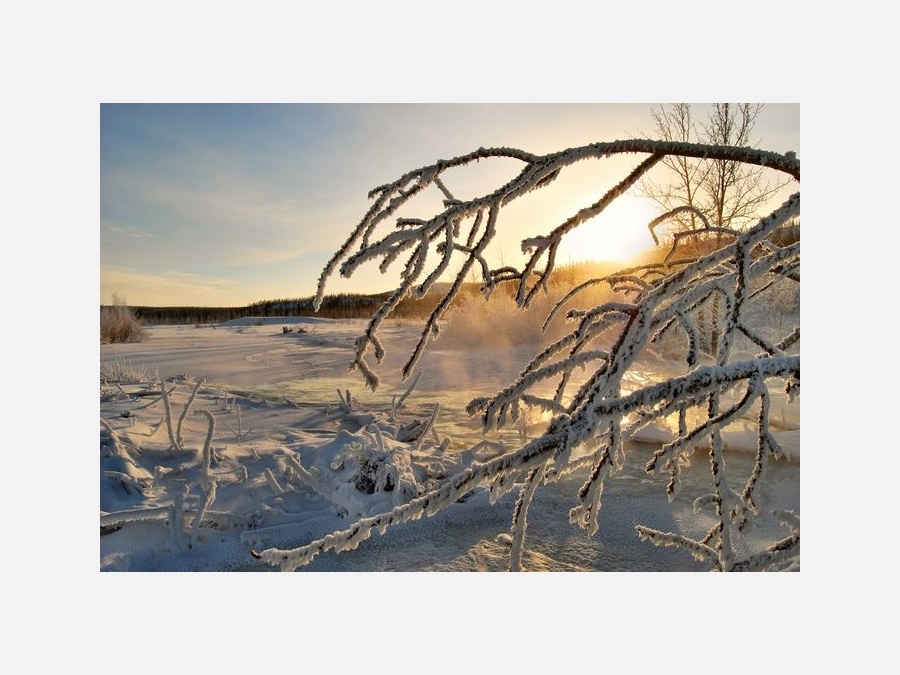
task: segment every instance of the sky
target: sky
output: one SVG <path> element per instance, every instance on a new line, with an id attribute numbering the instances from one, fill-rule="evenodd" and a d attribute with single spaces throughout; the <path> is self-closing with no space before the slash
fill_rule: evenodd
<path id="1" fill-rule="evenodd" d="M 540 155 L 594 142 L 653 135 L 652 104 L 458 103 L 298 103 L 294 104 L 218 103 L 100 103 L 100 304 L 121 300 L 132 306 L 242 306 L 255 301 L 312 296 L 324 265 L 369 208 L 368 192 L 408 171 L 484 147 L 510 146 Z M 554 186 L 511 204 L 499 221 L 500 236 L 487 261 L 494 266 L 518 263 L 522 236 L 549 230 L 601 196 L 641 160 L 635 155 L 581 163 L 565 170 Z M 570 234 L 560 251 L 559 262 L 623 259 L 652 244 L 645 224 L 660 211 L 632 190 L 602 215 Z M 760 148 L 800 153 L 800 104 L 766 104 L 754 130 Z M 511 160 L 493 160 L 466 172 L 446 173 L 444 179 L 454 196 L 467 199 L 488 192 L 509 179 L 522 166 Z M 325 292 L 378 292 L 393 288 L 397 277 L 370 264 L 346 280 L 333 276 Z M 433 188 L 412 215 L 432 216 L 439 194 Z"/>

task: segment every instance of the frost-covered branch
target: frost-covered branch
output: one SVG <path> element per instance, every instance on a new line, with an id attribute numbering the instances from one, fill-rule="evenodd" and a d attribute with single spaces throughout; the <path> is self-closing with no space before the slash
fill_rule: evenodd
<path id="1" fill-rule="evenodd" d="M 166 423 L 168 435 L 172 449 L 176 451 L 181 450 L 180 445 L 172 423 L 172 414 L 169 396 L 170 391 L 167 390 L 165 382 L 161 382 L 161 394 L 164 405 Z M 172 392 L 176 388 L 173 384 Z"/>
<path id="2" fill-rule="evenodd" d="M 268 549 L 257 554 L 258 558 L 289 571 L 307 564 L 320 553 L 329 550 L 343 551 L 355 548 L 376 530 L 383 533 L 392 525 L 432 515 L 445 508 L 476 487 L 490 484 L 509 475 L 518 476 L 554 457 L 557 451 L 568 445 L 574 446 L 587 440 L 595 428 L 571 423 L 534 439 L 519 449 L 465 469 L 438 487 L 386 513 L 360 520 L 350 528 L 294 549 Z M 734 363 L 724 368 L 706 367 L 685 376 L 647 387 L 597 406 L 591 413 L 594 419 L 609 421 L 642 409 L 653 408 L 663 403 L 682 399 L 688 394 L 701 398 L 718 389 L 755 376 L 759 378 L 782 377 L 799 369 L 799 356 Z"/>
<path id="3" fill-rule="evenodd" d="M 203 383 L 203 379 L 196 382 L 196 383 L 186 403 L 177 423 L 176 435 L 177 447 L 181 447 L 183 444 L 183 425 L 184 421 L 187 416 L 200 388 Z"/>
<path id="4" fill-rule="evenodd" d="M 667 470 L 665 489 L 671 499 L 679 482 L 680 468 L 697 447 L 707 448 L 710 488 L 697 498 L 698 508 L 713 507 L 716 523 L 700 540 L 640 526 L 638 536 L 654 544 L 678 546 L 717 569 L 757 569 L 799 554 L 799 525 L 785 538 L 747 558 L 735 543 L 761 511 L 759 484 L 765 480 L 768 458 L 779 457 L 780 447 L 768 427 L 771 392 L 780 387 L 791 399 L 800 392 L 799 326 L 758 325 L 759 308 L 783 282 L 799 284 L 800 245 L 775 246 L 773 232 L 801 212 L 799 191 L 755 224 L 738 230 L 712 225 L 693 207 L 676 208 L 651 221 L 648 229 L 658 243 L 655 226 L 685 213 L 700 217 L 701 228 L 678 233 L 667 256 L 661 261 L 577 284 L 554 306 L 543 326 L 545 330 L 566 304 L 583 298 L 585 289 L 605 283 L 614 297 L 597 305 L 570 309 L 566 316 L 573 329 L 538 352 L 513 382 L 492 396 L 479 396 L 468 405 L 469 414 L 480 413 L 485 432 L 517 418 L 523 405 L 536 405 L 554 414 L 543 434 L 503 454 L 465 468 L 438 486 L 382 514 L 357 521 L 347 529 L 292 549 L 267 549 L 256 556 L 285 570 L 305 565 L 322 551 L 354 548 L 376 531 L 447 508 L 473 488 L 487 488 L 492 501 L 520 485 L 513 517 L 513 569 L 520 569 L 530 501 L 542 484 L 576 470 L 588 472 L 569 517 L 592 534 L 598 529 L 604 486 L 618 474 L 630 440 L 649 425 L 677 415 L 674 439 L 653 452 L 646 471 Z M 380 364 L 386 355 L 378 330 L 393 309 L 406 297 L 421 297 L 454 268 L 402 371 L 409 378 L 470 274 L 478 274 L 486 297 L 501 283 L 515 283 L 517 304 L 525 308 L 539 290 L 549 288 L 560 243 L 570 232 L 609 207 L 661 161 L 674 157 L 708 159 L 768 168 L 800 181 L 800 164 L 793 152 L 782 155 L 749 148 L 634 139 L 573 148 L 541 156 L 509 148 L 484 149 L 417 169 L 372 191 L 373 205 L 322 272 L 317 299 L 320 303 L 327 280 L 336 270 L 347 277 L 364 264 L 377 262 L 382 271 L 399 264 L 400 282 L 359 336 L 351 368 L 358 368 L 374 390 L 379 380 L 366 356 L 371 348 Z M 521 269 L 507 266 L 491 271 L 485 257 L 499 230 L 502 209 L 532 191 L 548 188 L 572 164 L 621 154 L 644 155 L 627 176 L 562 222 L 522 241 L 527 258 Z M 519 172 L 504 184 L 471 199 L 460 199 L 448 188 L 451 169 L 502 156 L 522 162 Z M 723 432 L 757 405 L 757 454 L 751 475 L 737 480 L 726 470 Z M 384 234 L 378 230 L 414 197 L 431 186 L 442 195 L 442 208 L 430 218 L 396 218 L 396 227 Z M 664 353 L 672 355 L 648 383 L 633 377 L 640 366 Z M 572 459 L 578 447 L 591 449 Z"/>
<path id="5" fill-rule="evenodd" d="M 512 530 L 513 534 L 510 567 L 510 571 L 520 571 L 524 546 L 525 534 L 527 527 L 527 512 L 536 491 L 541 481 L 543 466 L 537 466 L 530 470 L 514 509 Z"/>
<path id="6" fill-rule="evenodd" d="M 376 333 L 386 317 L 404 298 L 423 295 L 448 268 L 455 252 L 465 256 L 457 274 L 426 323 L 420 339 L 403 369 L 404 378 L 410 376 L 426 345 L 438 330 L 438 323 L 456 297 L 467 274 L 476 263 L 481 268 L 485 294 L 489 294 L 497 282 L 483 263 L 484 253 L 496 235 L 497 217 L 504 206 L 528 193 L 551 185 L 564 169 L 578 162 L 634 153 L 648 155 L 626 178 L 591 204 L 582 208 L 546 235 L 523 240 L 523 249 L 532 253 L 523 269 L 507 276 L 519 279 L 518 303 L 527 305 L 538 290 L 545 287 L 553 270 L 558 246 L 567 233 L 599 214 L 637 182 L 654 165 L 668 155 L 736 161 L 775 169 L 799 179 L 799 161 L 794 157 L 743 147 L 719 146 L 639 139 L 631 139 L 583 146 L 541 156 L 510 148 L 483 149 L 411 171 L 392 182 L 373 189 L 369 196 L 376 200 L 346 241 L 326 265 L 320 277 L 314 307 L 321 306 L 327 281 L 339 268 L 342 276 L 350 276 L 360 265 L 379 258 L 382 273 L 404 254 L 409 255 L 402 265 L 401 284 L 374 315 L 359 342 L 352 367 L 360 369 L 370 387 L 377 388 L 379 379 L 365 357 L 370 345 L 380 363 L 384 354 Z M 493 158 L 513 158 L 525 164 L 517 175 L 491 192 L 469 200 L 450 198 L 443 175 L 455 168 Z M 397 219 L 397 229 L 374 241 L 377 228 L 414 197 L 433 184 L 445 197 L 443 210 L 429 219 Z M 426 269 L 427 252 L 433 245 L 439 261 L 431 270 Z M 472 222 L 467 233 L 462 225 Z"/>

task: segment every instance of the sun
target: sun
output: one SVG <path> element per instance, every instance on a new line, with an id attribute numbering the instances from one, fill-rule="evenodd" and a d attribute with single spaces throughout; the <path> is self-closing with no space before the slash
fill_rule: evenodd
<path id="1" fill-rule="evenodd" d="M 560 246 L 558 257 L 561 261 L 627 262 L 655 246 L 648 225 L 658 213 L 653 204 L 642 198 L 623 194 L 600 215 L 583 223 L 565 236 Z"/>

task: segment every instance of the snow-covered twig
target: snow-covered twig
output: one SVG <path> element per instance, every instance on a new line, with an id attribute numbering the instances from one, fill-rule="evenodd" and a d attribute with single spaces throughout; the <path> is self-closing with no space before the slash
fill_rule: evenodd
<path id="1" fill-rule="evenodd" d="M 246 435 L 252 433 L 253 429 L 244 430 L 242 426 L 242 419 L 241 406 L 234 402 L 232 408 L 237 410 L 237 429 L 236 429 L 223 420 L 223 424 L 229 429 L 239 442 L 243 440 Z"/>
<path id="2" fill-rule="evenodd" d="M 199 390 L 204 381 L 199 379 L 195 385 L 186 403 L 177 423 L 176 435 L 177 447 L 180 448 L 183 444 L 183 440 L 182 429 L 184 421 L 187 416 Z"/>
<path id="3" fill-rule="evenodd" d="M 115 527 L 131 523 L 167 521 L 172 516 L 173 510 L 171 506 L 161 506 L 106 513 L 100 513 L 100 528 L 106 528 Z M 243 528 L 248 526 L 248 520 L 246 516 L 229 512 L 223 512 L 207 510 L 203 516 L 206 521 L 214 523 L 218 529 L 230 529 L 238 527 Z M 185 517 L 196 516 L 198 510 L 187 507 L 181 511 Z"/>
<path id="4" fill-rule="evenodd" d="M 421 376 L 421 371 L 418 371 L 407 388 L 404 392 L 392 407 L 391 415 L 394 416 L 401 410 L 406 400 L 415 388 L 417 385 Z"/>
<path id="5" fill-rule="evenodd" d="M 524 550 L 525 533 L 527 528 L 527 512 L 537 488 L 540 483 L 544 465 L 534 467 L 530 470 L 514 509 L 512 529 L 513 534 L 510 564 L 510 571 L 520 571 L 522 563 L 522 554 Z"/>
<path id="6" fill-rule="evenodd" d="M 170 391 L 167 390 L 165 382 L 161 382 L 161 393 L 165 411 L 165 417 L 171 448 L 176 451 L 180 451 L 181 448 L 174 430 L 172 422 L 172 414 L 169 396 Z M 173 385 L 172 390 L 173 392 L 177 385 Z"/>

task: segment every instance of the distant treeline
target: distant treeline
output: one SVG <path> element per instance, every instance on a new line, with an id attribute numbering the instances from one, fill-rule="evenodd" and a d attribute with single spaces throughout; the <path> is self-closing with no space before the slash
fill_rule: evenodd
<path id="1" fill-rule="evenodd" d="M 313 316 L 336 319 L 357 318 L 368 318 L 388 299 L 389 293 L 369 295 L 344 293 L 325 297 L 318 312 L 313 311 L 313 297 L 294 299 L 281 299 L 261 301 L 242 307 L 205 307 L 183 306 L 166 307 L 128 306 L 134 316 L 143 326 L 223 323 L 236 319 L 250 317 L 290 316 Z M 418 318 L 429 315 L 441 296 L 433 293 L 420 300 L 405 299 L 390 315 L 394 318 Z"/>

